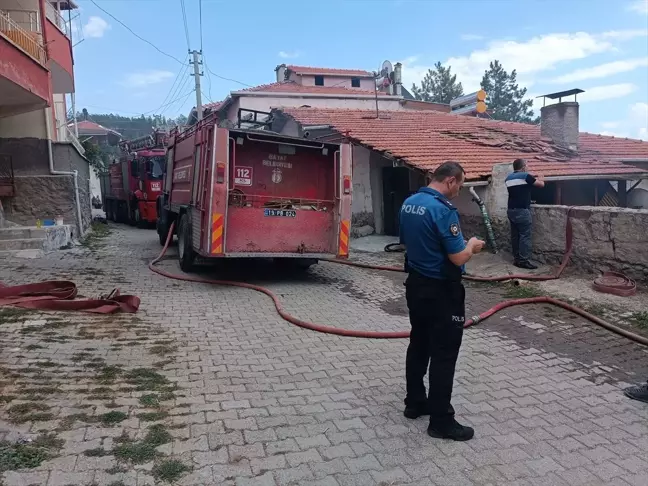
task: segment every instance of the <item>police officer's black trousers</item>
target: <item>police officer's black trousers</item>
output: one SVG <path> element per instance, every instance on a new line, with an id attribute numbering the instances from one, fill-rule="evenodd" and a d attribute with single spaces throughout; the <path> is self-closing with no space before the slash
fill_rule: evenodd
<path id="1" fill-rule="evenodd" d="M 451 399 L 456 361 L 462 340 L 465 317 L 465 290 L 461 281 L 454 281 L 430 279 L 411 271 L 406 282 L 406 297 L 410 315 L 411 329 L 410 343 L 407 351 L 406 368 L 407 395 L 405 401 L 407 407 L 427 408 L 430 414 L 430 424 L 442 427 L 452 421 L 454 414 Z M 427 398 L 423 380 L 429 365 L 429 390 Z"/>

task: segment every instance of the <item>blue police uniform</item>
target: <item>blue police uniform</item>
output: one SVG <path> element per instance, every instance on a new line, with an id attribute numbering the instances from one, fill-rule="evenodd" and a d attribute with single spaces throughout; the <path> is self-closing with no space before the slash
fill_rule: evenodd
<path id="1" fill-rule="evenodd" d="M 408 273 L 406 284 L 406 298 L 412 327 L 406 361 L 407 395 L 405 399 L 406 412 L 413 410 L 418 411 L 410 417 L 430 414 L 430 426 L 438 430 L 451 427 L 454 421 L 454 410 L 451 404 L 452 387 L 456 362 L 462 339 L 465 316 L 465 291 L 460 279 L 464 269 L 453 264 L 447 255 L 459 253 L 467 247 L 460 228 L 458 211 L 443 194 L 425 186 L 405 201 L 400 212 L 400 238 L 406 249 Z M 427 395 L 423 379 L 429 367 L 429 391 Z"/>

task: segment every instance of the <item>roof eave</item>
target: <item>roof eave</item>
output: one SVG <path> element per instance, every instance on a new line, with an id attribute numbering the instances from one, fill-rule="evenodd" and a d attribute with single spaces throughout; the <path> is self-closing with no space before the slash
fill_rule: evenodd
<path id="1" fill-rule="evenodd" d="M 621 173 L 601 174 L 585 174 L 571 175 L 549 176 L 544 177 L 544 180 L 550 182 L 577 180 L 627 180 L 648 179 L 648 171 L 644 172 Z"/>
<path id="2" fill-rule="evenodd" d="M 371 94 L 361 95 L 351 93 L 347 94 L 311 93 L 290 92 L 262 91 L 237 91 L 230 94 L 233 96 L 243 96 L 266 97 L 288 97 L 311 98 L 332 98 L 355 99 L 375 99 L 376 95 Z M 403 96 L 383 95 L 378 95 L 378 100 L 402 100 Z"/>

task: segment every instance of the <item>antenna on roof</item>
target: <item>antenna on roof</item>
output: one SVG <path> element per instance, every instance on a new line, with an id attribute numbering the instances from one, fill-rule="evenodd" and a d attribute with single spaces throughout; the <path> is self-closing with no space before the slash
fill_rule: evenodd
<path id="1" fill-rule="evenodd" d="M 379 118 L 378 96 L 379 86 L 383 87 L 387 86 L 389 90 L 389 94 L 393 94 L 391 92 L 393 81 L 393 76 L 394 70 L 392 65 L 389 60 L 385 60 L 382 64 L 380 70 L 377 72 L 372 72 L 376 83 L 375 90 L 376 118 Z"/>

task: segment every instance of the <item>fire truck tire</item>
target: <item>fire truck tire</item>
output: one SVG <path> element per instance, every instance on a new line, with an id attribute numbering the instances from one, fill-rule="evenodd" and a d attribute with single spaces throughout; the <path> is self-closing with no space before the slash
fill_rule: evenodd
<path id="1" fill-rule="evenodd" d="M 164 224 L 158 219 L 157 223 L 156 224 L 156 228 L 159 239 L 160 245 L 163 246 L 165 245 L 169 230 L 168 225 Z"/>
<path id="2" fill-rule="evenodd" d="M 194 265 L 196 255 L 192 247 L 191 228 L 188 214 L 185 214 L 181 216 L 178 232 L 178 250 L 179 262 L 181 270 L 185 272 L 191 271 Z"/>

